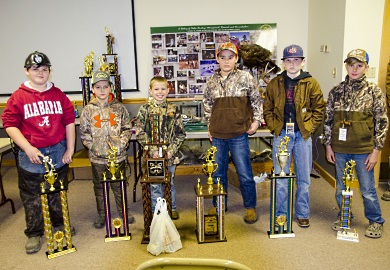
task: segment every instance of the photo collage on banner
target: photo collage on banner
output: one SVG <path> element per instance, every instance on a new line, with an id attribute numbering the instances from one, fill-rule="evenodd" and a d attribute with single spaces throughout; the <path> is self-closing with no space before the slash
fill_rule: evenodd
<path id="1" fill-rule="evenodd" d="M 203 95 L 203 89 L 207 80 L 219 67 L 216 58 L 216 50 L 220 44 L 230 41 L 239 47 L 240 45 L 257 44 L 269 50 L 272 54 L 271 60 L 276 60 L 277 44 L 277 40 L 276 23 L 269 24 L 254 24 L 220 25 L 182 26 L 160 27 L 151 27 L 151 46 L 153 62 L 153 76 L 164 76 L 168 81 L 169 93 L 168 97 L 181 96 L 190 96 Z M 242 68 L 247 69 L 244 65 Z"/>

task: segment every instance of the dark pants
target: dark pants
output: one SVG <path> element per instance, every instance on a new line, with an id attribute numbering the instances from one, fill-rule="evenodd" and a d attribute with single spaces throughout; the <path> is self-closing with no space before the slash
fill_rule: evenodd
<path id="1" fill-rule="evenodd" d="M 92 163 L 93 183 L 96 200 L 97 209 L 98 215 L 105 218 L 103 187 L 101 182 L 99 182 L 103 180 L 103 173 L 106 173 L 106 177 L 109 181 L 111 178 L 111 173 L 107 169 L 107 165 L 102 164 Z M 120 189 L 120 181 L 116 182 L 110 182 L 110 186 L 113 192 L 116 204 L 117 210 L 119 215 L 122 216 L 122 201 Z M 121 176 L 120 171 L 126 179 L 125 161 L 121 161 L 123 162 L 118 163 L 118 167 L 115 175 L 118 180 Z"/>
<path id="2" fill-rule="evenodd" d="M 25 233 L 27 237 L 42 236 L 44 232 L 44 225 L 42 212 L 41 195 L 40 197 L 41 189 L 41 183 L 44 182 L 44 174 L 38 173 L 32 173 L 18 167 L 18 184 L 21 198 L 25 211 L 26 226 Z M 60 198 L 60 192 L 55 192 L 57 193 L 48 194 L 48 200 L 50 217 L 53 227 L 59 227 L 63 226 L 63 220 L 61 203 Z M 61 168 L 57 169 L 58 177 L 54 185 L 57 190 L 60 188 L 59 180 L 63 180 L 64 189 L 68 189 L 68 181 L 67 176 L 69 165 L 65 165 Z"/>

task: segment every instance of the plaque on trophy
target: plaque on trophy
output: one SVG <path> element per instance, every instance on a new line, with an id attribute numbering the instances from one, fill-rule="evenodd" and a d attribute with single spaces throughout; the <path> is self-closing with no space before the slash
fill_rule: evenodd
<path id="1" fill-rule="evenodd" d="M 288 162 L 290 156 L 288 152 L 288 145 L 290 138 L 286 136 L 282 138 L 278 147 L 278 153 L 276 154 L 276 158 L 277 162 L 281 169 L 279 175 L 275 174 L 274 169 L 271 175 L 267 177 L 271 180 L 270 201 L 270 229 L 268 232 L 269 238 L 288 238 L 295 237 L 295 234 L 292 230 L 293 197 L 294 178 L 297 178 L 289 167 L 289 171 L 288 175 L 285 171 L 285 168 Z M 281 215 L 277 216 L 277 196 L 276 198 L 277 190 L 277 181 L 285 181 L 288 180 L 288 186 L 286 206 L 286 215 Z"/>
<path id="2" fill-rule="evenodd" d="M 346 163 L 342 179 L 346 190 L 342 190 L 342 200 L 340 218 L 340 231 L 337 232 L 337 240 L 343 240 L 355 242 L 359 242 L 359 236 L 356 229 L 352 232 L 347 232 L 350 228 L 351 218 L 351 212 L 353 192 L 350 189 L 352 182 L 358 180 L 355 167 L 356 163 L 354 160 L 351 160 Z"/>
<path id="3" fill-rule="evenodd" d="M 107 143 L 110 147 L 108 151 L 108 155 L 107 170 L 103 174 L 103 180 L 101 181 L 103 189 L 105 215 L 106 233 L 105 242 L 120 241 L 127 240 L 131 240 L 131 234 L 129 230 L 128 218 L 127 209 L 127 193 L 126 189 L 127 183 L 123 170 L 119 172 L 120 176 L 121 177 L 117 178 L 118 166 L 116 157 L 118 150 L 115 146 L 113 146 L 108 140 Z M 120 186 L 121 200 L 122 202 L 121 209 L 122 217 L 111 220 L 111 211 L 109 195 L 109 183 L 113 182 L 119 182 Z"/>
<path id="4" fill-rule="evenodd" d="M 48 250 L 46 254 L 49 259 L 55 258 L 64 255 L 77 251 L 72 242 L 71 228 L 69 214 L 67 199 L 67 192 L 63 184 L 63 180 L 59 180 L 60 188 L 55 188 L 54 186 L 59 178 L 54 165 L 50 157 L 46 156 L 43 159 L 46 172 L 44 176 L 45 181 L 41 183 L 41 190 L 40 194 L 45 235 Z M 64 227 L 62 232 L 61 229 L 53 234 L 53 227 L 50 216 L 50 211 L 48 199 L 48 195 L 53 193 L 59 193 L 60 196 Z M 65 241 L 65 247 L 64 244 L 64 239 Z"/>
<path id="5" fill-rule="evenodd" d="M 200 178 L 194 188 L 197 197 L 196 210 L 196 227 L 195 231 L 199 245 L 201 243 L 222 242 L 226 241 L 225 230 L 225 199 L 226 193 L 224 190 L 219 178 L 217 180 L 217 184 L 214 185 L 212 175 L 218 169 L 218 165 L 215 161 L 215 154 L 218 149 L 214 146 L 207 150 L 206 159 L 206 163 L 202 165 L 202 171 L 208 176 L 206 185 L 201 185 Z M 216 214 L 205 214 L 204 207 L 205 199 L 213 199 L 215 196 L 217 201 Z"/>

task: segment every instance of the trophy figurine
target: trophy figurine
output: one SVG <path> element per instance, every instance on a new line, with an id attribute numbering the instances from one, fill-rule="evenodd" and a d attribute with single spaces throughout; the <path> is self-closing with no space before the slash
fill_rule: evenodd
<path id="1" fill-rule="evenodd" d="M 355 168 L 356 162 L 353 160 L 351 160 L 346 163 L 346 165 L 342 179 L 346 189 L 342 191 L 342 200 L 340 220 L 340 231 L 337 232 L 337 239 L 342 240 L 357 242 L 359 242 L 359 237 L 357 231 L 351 232 L 347 232 L 350 228 L 351 218 L 351 210 L 353 193 L 350 189 L 352 182 L 357 181 L 356 169 Z"/>
<path id="2" fill-rule="evenodd" d="M 279 176 L 286 176 L 286 174 L 284 171 L 284 169 L 289 160 L 288 145 L 290 138 L 287 136 L 285 136 L 282 140 L 281 138 L 280 144 L 278 147 L 279 150 L 277 154 L 277 161 L 278 163 L 281 168 L 281 172 L 280 172 Z"/>
<path id="3" fill-rule="evenodd" d="M 212 174 L 218 169 L 218 165 L 215 161 L 215 154 L 217 149 L 214 145 L 211 148 L 207 150 L 206 159 L 206 163 L 202 165 L 203 172 L 208 176 L 206 185 L 201 185 L 199 178 L 195 187 L 194 187 L 197 199 L 196 208 L 196 227 L 195 232 L 199 243 L 206 243 L 227 241 L 225 234 L 225 199 L 226 193 L 218 177 L 217 180 L 217 184 L 213 184 Z M 215 214 L 205 214 L 204 207 L 204 199 L 212 199 L 216 196 L 217 206 L 217 210 Z"/>
<path id="4" fill-rule="evenodd" d="M 75 252 L 77 248 L 73 247 L 67 199 L 67 192 L 63 185 L 63 181 L 59 179 L 60 187 L 58 190 L 54 186 L 58 178 L 58 175 L 55 170 L 55 166 L 52 161 L 47 155 L 43 159 L 46 172 L 44 176 L 45 181 L 40 184 L 41 188 L 40 199 L 41 197 L 42 212 L 44 224 L 44 228 L 46 241 L 48 250 L 46 254 L 49 259 L 55 258 L 63 255 Z M 48 195 L 53 193 L 60 193 L 61 206 L 64 226 L 63 231 L 59 230 L 53 234 L 53 227 L 50 216 L 50 212 L 48 199 Z M 50 186 L 47 190 L 45 187 L 45 182 Z M 64 248 L 64 238 L 66 242 L 66 246 Z"/>
<path id="5" fill-rule="evenodd" d="M 113 50 L 114 38 L 111 33 L 110 29 L 106 26 L 105 28 L 106 36 L 106 40 L 107 54 L 113 54 Z"/>
<path id="6" fill-rule="evenodd" d="M 286 174 L 284 170 L 289 160 L 288 145 L 290 138 L 286 135 L 280 142 L 276 156 L 277 163 L 281 167 L 281 171 L 279 175 L 275 175 L 274 167 L 271 174 L 268 178 L 271 180 L 270 201 L 270 229 L 268 232 L 269 238 L 277 238 L 296 237 L 292 229 L 293 198 L 293 193 L 294 179 L 296 177 L 289 168 L 290 173 Z M 281 215 L 277 216 L 277 207 L 276 209 L 277 201 L 276 195 L 277 193 L 277 181 L 288 181 L 288 186 L 286 211 L 286 215 Z"/>
<path id="7" fill-rule="evenodd" d="M 127 197 L 126 186 L 127 182 L 124 176 L 124 172 L 120 172 L 120 179 L 116 179 L 116 174 L 118 170 L 118 165 L 116 162 L 116 155 L 118 151 L 118 148 L 114 146 L 107 140 L 107 144 L 111 147 L 108 151 L 108 156 L 107 171 L 103 173 L 103 180 L 101 181 L 103 189 L 104 203 L 106 229 L 106 233 L 105 242 L 119 241 L 131 239 L 131 234 L 129 230 L 127 208 Z M 116 218 L 111 222 L 111 212 L 109 194 L 109 184 L 114 182 L 120 182 L 120 187 L 122 206 L 121 204 L 122 219 Z M 107 172 L 110 172 L 111 179 L 107 179 Z M 114 233 L 112 230 L 112 225 L 114 228 Z"/>
<path id="8" fill-rule="evenodd" d="M 212 189 L 213 182 L 212 175 L 218 168 L 218 164 L 215 163 L 215 153 L 217 152 L 217 148 L 214 146 L 213 146 L 207 150 L 206 159 L 206 164 L 203 164 L 202 167 L 203 172 L 207 174 L 208 176 L 207 183 L 209 186 L 212 191 Z"/>

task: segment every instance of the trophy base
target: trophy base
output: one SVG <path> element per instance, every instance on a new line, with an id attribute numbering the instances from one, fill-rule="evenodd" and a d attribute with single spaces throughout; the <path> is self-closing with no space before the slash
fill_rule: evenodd
<path id="1" fill-rule="evenodd" d="M 50 254 L 47 251 L 46 254 L 48 258 L 49 259 L 50 259 L 62 256 L 67 254 L 72 253 L 76 251 L 76 249 L 74 246 L 71 248 L 64 247 L 62 251 L 57 251 L 57 249 L 55 249 L 54 253 Z"/>
<path id="2" fill-rule="evenodd" d="M 150 236 L 145 233 L 144 234 L 142 238 L 141 243 L 142 244 L 149 244 L 150 240 Z"/>
<path id="3" fill-rule="evenodd" d="M 359 242 L 359 237 L 358 233 L 342 231 L 338 231 L 337 234 L 337 239 L 340 240 L 350 241 L 355 242 Z"/>
<path id="4" fill-rule="evenodd" d="M 295 233 L 293 232 L 288 233 L 285 229 L 283 232 L 284 233 L 277 233 L 271 234 L 271 232 L 269 231 L 267 232 L 270 239 L 279 238 L 293 238 L 295 237 Z"/>
<path id="5" fill-rule="evenodd" d="M 220 239 L 218 234 L 214 235 L 206 235 L 204 236 L 204 240 L 202 241 L 199 239 L 198 232 L 196 229 L 195 232 L 197 236 L 198 244 L 206 243 L 221 242 L 227 242 L 226 236 L 224 239 Z"/>
<path id="6" fill-rule="evenodd" d="M 120 236 L 108 237 L 106 235 L 105 242 L 109 242 L 124 241 L 131 240 L 131 234 L 127 235 L 121 234 Z"/>

